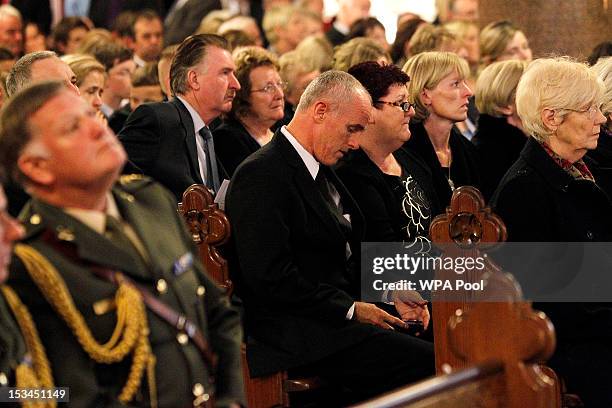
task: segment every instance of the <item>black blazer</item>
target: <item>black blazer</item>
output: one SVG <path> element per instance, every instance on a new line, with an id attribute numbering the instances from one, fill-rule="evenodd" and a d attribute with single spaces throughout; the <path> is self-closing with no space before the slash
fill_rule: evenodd
<path id="1" fill-rule="evenodd" d="M 325 35 L 328 41 L 334 46 L 340 45 L 346 41 L 346 35 L 345 35 L 339 31 L 332 25 L 329 30 L 325 33 Z"/>
<path id="2" fill-rule="evenodd" d="M 250 155 L 256 151 L 261 147 L 257 141 L 251 136 L 243 125 L 236 118 L 229 118 L 213 131 L 215 150 L 218 160 L 222 162 L 226 170 L 231 177 L 240 163 Z"/>
<path id="3" fill-rule="evenodd" d="M 120 140 L 127 151 L 129 159 L 145 174 L 155 179 L 171 191 L 179 201 L 187 187 L 195 183 L 203 184 L 199 169 L 194 126 L 193 121 L 187 109 L 180 100 L 176 98 L 171 101 L 140 105 L 135 111 L 131 113 L 119 135 Z M 228 176 L 217 158 L 220 182 Z"/>
<path id="4" fill-rule="evenodd" d="M 612 131 L 608 130 L 602 124 L 601 128 L 597 148 L 587 152 L 585 160 L 592 172 L 597 183 L 608 196 L 612 200 Z"/>
<path id="5" fill-rule="evenodd" d="M 412 134 L 411 138 L 404 144 L 404 148 L 414 153 L 422 159 L 431 170 L 433 178 L 433 182 L 436 194 L 443 209 L 450 204 L 452 192 L 447 180 L 448 174 L 448 169 L 442 168 L 440 164 L 432 144 L 422 122 L 411 122 L 409 126 Z M 470 185 L 480 189 L 480 164 L 478 154 L 473 145 L 453 126 L 451 133 L 449 142 L 452 155 L 452 161 L 450 171 L 450 175 L 456 188 L 463 185 Z"/>
<path id="6" fill-rule="evenodd" d="M 479 153 L 482 161 L 482 192 L 487 201 L 491 196 L 504 175 L 507 171 L 518 158 L 527 140 L 527 136 L 518 128 L 507 123 L 506 118 L 497 118 L 483 113 L 479 118 L 478 127 L 472 141 Z"/>
<path id="7" fill-rule="evenodd" d="M 180 9 L 174 10 L 170 10 L 164 22 L 164 42 L 166 46 L 180 43 L 188 36 L 194 34 L 202 19 L 211 11 L 222 8 L 220 0 L 188 0 Z"/>
<path id="8" fill-rule="evenodd" d="M 407 235 L 406 226 L 412 221 L 404 213 L 402 209 L 402 203 L 406 191 L 401 180 L 397 177 L 384 174 L 369 158 L 363 150 L 359 149 L 350 153 L 338 166 L 337 171 L 339 177 L 355 198 L 364 215 L 366 222 L 366 230 L 364 241 L 371 242 L 401 242 L 415 239 Z M 430 212 L 421 220 L 424 230 L 423 236 L 428 236 L 429 225 L 434 216 L 442 212 L 433 185 L 431 170 L 414 154 L 400 147 L 394 154 L 396 159 L 405 172 L 412 176 L 425 195 L 425 200 L 429 205 Z"/>
<path id="9" fill-rule="evenodd" d="M 363 233 L 363 218 L 356 204 L 344 186 L 331 170 L 332 181 L 340 194 L 342 205 L 351 218 L 352 232 L 346 236 L 337 217 L 333 214 L 299 155 L 284 135 L 278 131 L 272 141 L 247 158 L 237 169 L 230 184 L 226 199 L 227 214 L 232 225 L 232 245 L 235 252 L 230 258 L 230 266 L 237 289 L 244 302 L 246 327 L 249 335 L 259 343 L 259 348 L 247 347 L 247 354 L 252 374 L 261 375 L 311 363 L 363 340 L 377 330 L 374 326 L 346 320 L 346 315 L 359 293 L 359 281 L 358 266 L 346 259 L 347 237 L 353 254 L 358 254 Z"/>

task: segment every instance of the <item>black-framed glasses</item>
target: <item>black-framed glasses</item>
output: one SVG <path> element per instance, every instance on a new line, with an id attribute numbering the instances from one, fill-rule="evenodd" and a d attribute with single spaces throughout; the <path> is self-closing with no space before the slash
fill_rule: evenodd
<path id="1" fill-rule="evenodd" d="M 266 84 L 263 88 L 257 89 L 252 89 L 251 92 L 262 92 L 270 94 L 275 92 L 278 89 L 282 91 L 286 91 L 286 82 L 282 81 L 278 81 L 280 82 L 274 83 L 271 82 Z"/>
<path id="2" fill-rule="evenodd" d="M 404 112 L 407 112 L 412 108 L 410 107 L 414 108 L 414 105 L 407 101 L 401 102 L 391 102 L 378 100 L 378 101 L 374 102 L 377 103 L 386 104 L 391 106 L 398 107 Z"/>

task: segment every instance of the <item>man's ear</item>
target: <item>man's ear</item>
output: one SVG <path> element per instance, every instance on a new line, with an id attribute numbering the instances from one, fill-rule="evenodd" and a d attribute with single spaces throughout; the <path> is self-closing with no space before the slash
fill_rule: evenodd
<path id="1" fill-rule="evenodd" d="M 322 123 L 326 114 L 329 112 L 329 106 L 326 102 L 320 101 L 319 101 L 315 103 L 313 112 L 314 116 L 314 119 L 315 123 Z"/>
<path id="2" fill-rule="evenodd" d="M 55 180 L 55 176 L 53 174 L 48 168 L 48 159 L 38 156 L 25 153 L 17 159 L 17 166 L 22 173 L 28 178 L 37 184 L 44 185 L 50 185 Z"/>
<path id="3" fill-rule="evenodd" d="M 555 115 L 555 111 L 551 109 L 546 108 L 541 111 L 541 119 L 543 123 L 546 128 L 553 132 L 555 132 L 560 123 L 558 123 L 558 121 Z"/>
<path id="4" fill-rule="evenodd" d="M 199 90 L 200 86 L 197 72 L 194 70 L 188 70 L 187 75 L 187 83 L 191 89 L 195 90 Z"/>

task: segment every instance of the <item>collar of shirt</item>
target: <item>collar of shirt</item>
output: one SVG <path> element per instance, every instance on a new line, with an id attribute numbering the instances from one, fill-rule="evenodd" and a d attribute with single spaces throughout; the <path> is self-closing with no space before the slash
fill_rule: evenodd
<path id="1" fill-rule="evenodd" d="M 119 212 L 115 201 L 111 193 L 107 193 L 106 211 L 102 212 L 101 211 L 80 209 L 81 208 L 65 207 L 63 210 L 70 215 L 100 234 L 104 234 L 106 226 L 106 217 L 109 215 L 114 217 L 118 220 L 123 220 Z"/>
<path id="2" fill-rule="evenodd" d="M 307 168 L 313 179 L 315 179 L 318 173 L 320 165 L 318 161 L 303 147 L 287 129 L 285 125 L 281 127 L 281 132 L 287 139 L 295 149 Z"/>
<path id="3" fill-rule="evenodd" d="M 336 20 L 333 24 L 333 27 L 338 31 L 344 35 L 348 35 L 350 28 L 340 23 Z"/>
<path id="4" fill-rule="evenodd" d="M 178 99 L 184 104 L 188 111 L 192 119 L 194 126 L 195 132 L 198 133 L 202 128 L 206 127 L 206 124 L 194 108 L 183 98 L 177 95 L 176 98 Z"/>
<path id="5" fill-rule="evenodd" d="M 146 61 L 142 59 L 142 58 L 135 54 L 133 56 L 133 60 L 137 67 L 143 67 L 146 65 Z"/>

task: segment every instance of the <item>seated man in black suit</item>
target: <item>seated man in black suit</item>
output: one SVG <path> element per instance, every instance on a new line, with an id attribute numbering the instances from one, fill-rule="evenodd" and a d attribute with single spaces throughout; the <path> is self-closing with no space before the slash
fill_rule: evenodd
<path id="1" fill-rule="evenodd" d="M 359 301 L 359 269 L 352 255 L 357 255 L 364 227 L 363 218 L 356 204 L 331 168 L 347 151 L 358 147 L 355 136 L 364 130 L 371 120 L 372 100 L 363 86 L 349 74 L 337 71 L 328 71 L 314 80 L 302 95 L 293 120 L 277 132 L 272 141 L 245 160 L 235 172 L 226 197 L 227 212 L 232 224 L 233 244 L 232 269 L 238 290 L 244 301 L 246 330 L 259 346 L 259 353 L 253 347 L 247 350 L 251 371 L 256 376 L 288 369 L 317 374 L 334 383 L 349 389 L 354 399 L 363 399 L 434 374 L 433 347 L 429 343 L 393 329 L 406 326 L 404 322 L 373 304 Z M 427 326 L 430 317 L 424 304 L 402 302 L 394 295 L 395 305 L 402 319 L 419 319 Z"/>
<path id="2" fill-rule="evenodd" d="M 216 159 L 212 135 L 209 128 L 212 121 L 221 114 L 230 112 L 235 94 L 240 85 L 234 74 L 235 66 L 230 53 L 227 41 L 220 36 L 203 34 L 188 37 L 178 48 L 170 69 L 171 90 L 175 98 L 168 102 L 145 104 L 138 107 L 129 117 L 119 137 L 125 148 L 131 161 L 147 175 L 153 178 L 171 190 L 179 202 L 185 189 L 194 183 L 205 184 L 216 193 L 223 179 L 227 178 L 226 172 Z"/>

